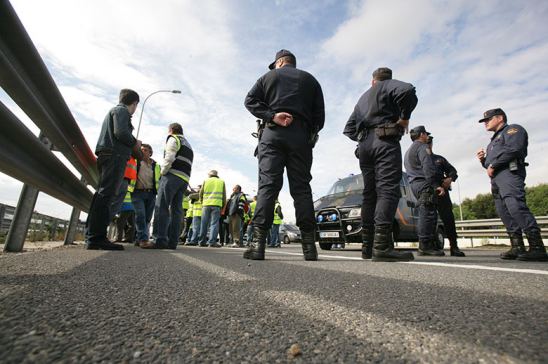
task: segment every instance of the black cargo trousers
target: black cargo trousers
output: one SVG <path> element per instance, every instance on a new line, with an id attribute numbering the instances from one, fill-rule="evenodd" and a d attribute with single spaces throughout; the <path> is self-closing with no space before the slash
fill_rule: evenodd
<path id="1" fill-rule="evenodd" d="M 362 219 L 362 226 L 365 228 L 371 228 L 375 225 L 388 225 L 392 226 L 394 218 L 401 195 L 400 184 L 402 176 L 402 161 L 400 141 L 401 137 L 397 136 L 393 137 L 385 137 L 381 139 L 376 135 L 374 129 L 367 129 L 362 140 L 359 143 L 358 149 L 360 166 L 363 177 L 364 184 L 362 209 L 361 213 Z"/>
<path id="2" fill-rule="evenodd" d="M 259 181 L 256 207 L 253 219 L 253 226 L 268 230 L 272 226 L 275 201 L 282 187 L 284 168 L 287 169 L 290 193 L 294 200 L 294 205 L 296 213 L 296 225 L 303 231 L 310 232 L 315 230 L 315 221 L 312 194 L 310 184 L 312 177 L 310 172 L 312 164 L 312 146 L 309 141 L 310 134 L 305 123 L 295 119 L 289 127 L 283 127 L 275 125 L 264 129 L 258 147 Z"/>

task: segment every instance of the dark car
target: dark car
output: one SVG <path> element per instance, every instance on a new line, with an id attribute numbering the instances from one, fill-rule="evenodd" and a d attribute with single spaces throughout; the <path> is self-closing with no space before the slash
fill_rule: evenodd
<path id="1" fill-rule="evenodd" d="M 361 210 L 363 186 L 363 178 L 361 174 L 340 179 L 332 186 L 327 195 L 315 201 L 314 206 L 317 225 L 316 232 L 316 238 L 322 250 L 330 250 L 333 244 L 346 243 L 361 243 Z M 405 171 L 400 182 L 401 196 L 393 222 L 393 229 L 394 241 L 405 242 L 418 242 L 416 228 L 418 224 L 418 214 L 417 201 L 410 188 Z M 443 249 L 444 241 L 444 230 L 442 222 L 438 221 L 435 242 L 438 248 Z"/>
<path id="2" fill-rule="evenodd" d="M 290 244 L 288 243 L 294 242 L 301 241 L 301 233 L 299 229 L 296 225 L 286 224 L 282 224 L 280 227 L 279 233 L 280 239 L 285 244 Z"/>

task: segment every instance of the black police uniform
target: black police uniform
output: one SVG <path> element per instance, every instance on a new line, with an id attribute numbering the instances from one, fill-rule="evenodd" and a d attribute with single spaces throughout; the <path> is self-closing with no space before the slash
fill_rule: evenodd
<path id="1" fill-rule="evenodd" d="M 419 239 L 419 253 L 426 253 L 436 251 L 433 244 L 437 221 L 437 205 L 436 188 L 441 185 L 437 180 L 437 171 L 432 158 L 432 154 L 428 145 L 416 139 L 406 153 L 404 163 L 409 182 L 412 190 L 419 203 L 419 219 L 417 231 Z"/>
<path id="2" fill-rule="evenodd" d="M 255 229 L 254 235 L 259 234 L 257 239 L 261 239 L 263 232 L 269 230 L 272 225 L 275 201 L 283 184 L 283 171 L 287 169 L 290 192 L 293 198 L 296 212 L 296 223 L 304 234 L 314 239 L 315 222 L 312 195 L 310 184 L 311 179 L 312 153 L 313 143 L 310 137 L 323 128 L 325 119 L 324 102 L 321 86 L 312 75 L 291 65 L 286 65 L 280 68 L 273 69 L 261 77 L 250 90 L 245 100 L 245 107 L 255 116 L 267 122 L 267 126 L 264 130 L 258 144 L 259 182 L 256 207 L 253 219 L 253 228 L 259 228 L 260 232 Z M 287 127 L 278 126 L 271 121 L 277 112 L 287 112 L 293 116 L 293 122 Z"/>
<path id="3" fill-rule="evenodd" d="M 525 188 L 526 166 L 525 159 L 527 155 L 528 137 L 526 130 L 518 124 L 506 124 L 494 134 L 487 148 L 483 167 L 487 169 L 490 165 L 496 171 L 491 181 L 491 188 L 495 203 L 496 210 L 504 224 L 509 235 L 513 240 L 513 247 L 516 240 L 522 244 L 522 232 L 526 233 L 531 248 L 537 248 L 542 257 L 546 255 L 540 235 L 540 230 L 535 218 L 528 208 L 525 198 Z M 517 256 L 527 260 L 527 252 L 523 257 Z"/>
<path id="4" fill-rule="evenodd" d="M 395 79 L 389 79 L 377 82 L 361 96 L 344 128 L 343 134 L 355 141 L 359 141 L 358 152 L 359 160 L 364 182 L 363 198 L 361 214 L 364 240 L 369 244 L 375 227 L 376 232 L 380 227 L 390 240 L 392 235 L 391 229 L 399 200 L 401 196 L 400 183 L 402 176 L 402 162 L 400 140 L 403 133 L 403 128 L 392 125 L 400 119 L 408 120 L 418 101 L 413 85 Z M 400 131 L 397 135 L 383 136 L 384 126 L 393 126 Z M 364 254 L 364 258 L 370 254 Z"/>
<path id="5" fill-rule="evenodd" d="M 442 221 L 443 221 L 445 234 L 449 241 L 452 255 L 463 256 L 465 255 L 458 249 L 457 240 L 457 235 L 455 223 L 455 218 L 453 212 L 453 207 L 449 192 L 449 189 L 445 189 L 445 195 L 437 197 L 437 210 Z M 436 175 L 435 179 L 438 185 L 441 185 L 445 178 L 450 178 L 454 181 L 456 181 L 458 177 L 457 171 L 454 166 L 449 163 L 443 156 L 432 153 L 432 158 L 436 171 Z"/>

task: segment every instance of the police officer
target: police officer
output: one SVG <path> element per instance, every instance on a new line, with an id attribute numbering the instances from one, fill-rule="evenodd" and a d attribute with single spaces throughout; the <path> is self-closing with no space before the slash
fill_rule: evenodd
<path id="1" fill-rule="evenodd" d="M 476 153 L 477 157 L 491 179 L 491 188 L 495 203 L 496 210 L 504 224 L 510 237 L 511 249 L 501 254 L 501 259 L 515 259 L 527 261 L 544 261 L 548 260 L 538 224 L 526 204 L 525 197 L 525 188 L 526 166 L 525 159 L 527 155 L 528 137 L 526 130 L 518 124 L 507 124 L 507 117 L 503 109 L 497 108 L 486 111 L 479 122 L 484 123 L 486 130 L 494 133 L 486 150 L 481 149 Z M 524 231 L 529 241 L 529 251 L 525 250 L 522 234 Z"/>
<path id="2" fill-rule="evenodd" d="M 436 178 L 436 170 L 428 144 L 428 138 L 430 134 L 426 130 L 424 126 L 417 126 L 411 130 L 410 137 L 413 142 L 406 153 L 404 163 L 410 185 L 413 192 L 419 203 L 419 220 L 417 232 L 419 239 L 419 244 L 418 255 L 444 256 L 444 252 L 438 249 L 434 245 L 434 239 L 437 222 L 437 196 L 445 195 L 445 189 L 441 187 Z"/>
<path id="3" fill-rule="evenodd" d="M 445 191 L 444 195 L 438 196 L 437 203 L 437 210 L 441 219 L 443 220 L 446 235 L 450 243 L 450 256 L 464 257 L 465 255 L 458 247 L 457 235 L 455 223 L 455 218 L 453 212 L 453 207 L 449 192 L 451 189 L 451 185 L 458 177 L 457 171 L 443 156 L 435 154 L 432 152 L 433 137 L 429 135 L 428 140 L 428 146 L 430 150 L 433 162 L 436 169 L 436 181 Z"/>
<path id="4" fill-rule="evenodd" d="M 361 96 L 343 131 L 351 140 L 358 141 L 358 155 L 364 183 L 362 210 L 362 258 L 367 259 L 372 257 L 374 261 L 406 261 L 413 260 L 413 255 L 408 252 L 395 252 L 392 232 L 392 226 L 398 203 L 401 196 L 400 183 L 402 176 L 402 162 L 400 142 L 401 137 L 408 127 L 410 116 L 417 103 L 415 88 L 411 84 L 392 79 L 392 71 L 388 68 L 380 68 L 374 71 L 370 89 Z"/>
<path id="5" fill-rule="evenodd" d="M 245 107 L 255 116 L 263 120 L 267 126 L 263 131 L 258 146 L 259 180 L 257 203 L 253 220 L 253 241 L 244 254 L 245 259 L 263 260 L 267 235 L 273 222 L 274 204 L 283 183 L 284 166 L 287 169 L 290 191 L 294 201 L 296 213 L 296 222 L 302 233 L 302 247 L 305 260 L 317 260 L 317 252 L 315 244 L 315 219 L 310 182 L 312 178 L 310 173 L 312 162 L 312 149 L 317 138 L 317 132 L 323 128 L 325 116 L 323 94 L 320 84 L 311 74 L 296 68 L 296 58 L 290 51 L 283 49 L 276 53 L 274 62 L 269 65 L 270 71 L 257 80 L 245 99 Z"/>

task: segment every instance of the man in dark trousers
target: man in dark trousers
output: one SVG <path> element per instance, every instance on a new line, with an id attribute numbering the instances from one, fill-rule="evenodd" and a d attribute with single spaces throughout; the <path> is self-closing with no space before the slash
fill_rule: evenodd
<path id="1" fill-rule="evenodd" d="M 266 125 L 261 134 L 258 147 L 259 181 L 257 203 L 252 223 L 254 231 L 252 243 L 243 255 L 245 259 L 263 260 L 267 235 L 272 225 L 275 201 L 283 184 L 283 170 L 287 169 L 290 191 L 294 201 L 296 213 L 296 222 L 302 233 L 302 247 L 305 260 L 317 260 L 317 252 L 315 244 L 315 219 L 310 182 L 312 178 L 310 172 L 312 164 L 312 150 L 317 139 L 317 133 L 323 128 L 325 116 L 323 94 L 320 84 L 311 74 L 296 68 L 296 58 L 289 50 L 280 50 L 275 57 L 275 61 L 268 66 L 270 70 L 258 80 L 249 92 L 245 100 L 245 107 L 255 116 L 263 121 Z"/>
<path id="2" fill-rule="evenodd" d="M 411 130 L 410 137 L 413 142 L 406 153 L 404 160 L 404 164 L 411 189 L 419 204 L 419 219 L 417 231 L 419 243 L 418 255 L 442 256 L 445 255 L 443 251 L 438 249 L 434 244 L 435 233 L 437 222 L 437 203 L 438 197 L 445 195 L 445 189 L 441 187 L 436 177 L 437 173 L 432 157 L 432 153 L 428 145 L 428 138 L 430 134 L 426 130 L 424 126 L 417 126 Z"/>
<path id="3" fill-rule="evenodd" d="M 400 142 L 401 137 L 407 130 L 411 114 L 417 103 L 415 88 L 411 84 L 392 79 L 392 71 L 388 68 L 379 68 L 373 72 L 371 86 L 360 98 L 344 129 L 343 134 L 355 141 L 359 142 L 358 155 L 364 182 L 363 199 L 361 215 L 362 219 L 362 258 L 377 261 L 408 261 L 414 259 L 412 253 L 395 251 L 392 232 L 392 225 L 399 200 L 401 196 L 400 183 L 402 176 L 402 162 Z"/>
<path id="4" fill-rule="evenodd" d="M 491 188 L 497 212 L 503 222 L 510 237 L 511 249 L 501 255 L 501 259 L 515 259 L 527 261 L 548 261 L 548 256 L 541 237 L 540 229 L 535 218 L 527 206 L 525 198 L 526 159 L 528 143 L 528 135 L 524 128 L 516 124 L 507 124 L 507 117 L 503 109 L 497 108 L 486 111 L 479 122 L 484 123 L 486 130 L 494 133 L 486 150 L 480 149 L 477 153 L 477 157 L 491 179 Z M 529 251 L 525 250 L 522 233 L 526 234 L 529 244 Z"/>
<path id="5" fill-rule="evenodd" d="M 97 158 L 97 165 L 99 173 L 99 184 L 93 197 L 86 223 L 86 248 L 94 250 L 124 250 L 122 245 L 111 243 L 107 237 L 107 228 L 110 222 L 110 208 L 114 198 L 119 194 L 127 162 L 133 150 L 139 150 L 141 142 L 132 135 L 133 127 L 131 123 L 131 118 L 137 107 L 139 96 L 135 91 L 128 89 L 121 89 L 119 97 L 119 104 L 108 112 L 104 120 L 95 151 Z"/>
<path id="6" fill-rule="evenodd" d="M 436 182 L 445 189 L 445 193 L 437 198 L 437 211 L 444 224 L 445 233 L 450 243 L 450 256 L 463 257 L 466 255 L 458 247 L 457 234 L 455 222 L 455 218 L 453 212 L 453 207 L 449 192 L 451 189 L 451 185 L 458 177 L 457 170 L 441 155 L 434 154 L 432 149 L 433 141 L 433 136 L 428 136 L 428 144 L 436 171 Z"/>

